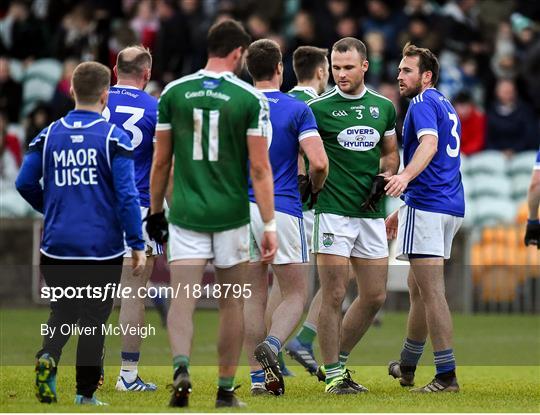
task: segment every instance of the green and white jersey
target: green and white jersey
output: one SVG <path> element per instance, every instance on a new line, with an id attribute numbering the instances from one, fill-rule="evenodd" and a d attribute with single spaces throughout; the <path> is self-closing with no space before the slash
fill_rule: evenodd
<path id="1" fill-rule="evenodd" d="M 318 97 L 318 95 L 315 90 L 311 87 L 307 86 L 295 86 L 287 93 L 290 95 L 299 100 L 306 102 L 310 100 Z"/>
<path id="2" fill-rule="evenodd" d="M 307 86 L 295 86 L 287 93 L 293 97 L 302 101 L 307 102 L 310 100 L 319 97 L 315 90 L 311 87 Z M 309 170 L 309 162 L 308 158 L 304 154 L 304 160 L 305 166 L 307 173 Z M 309 199 L 307 202 L 303 203 L 302 208 L 303 212 L 308 211 Z"/>
<path id="3" fill-rule="evenodd" d="M 369 89 L 365 88 L 361 94 L 354 96 L 343 93 L 337 86 L 331 90 L 308 103 L 314 114 L 318 125 L 319 132 L 329 159 L 329 174 L 324 187 L 319 196 L 315 213 L 331 213 L 345 216 L 365 218 L 384 218 L 384 207 L 381 201 L 376 212 L 362 211 L 361 205 L 369 195 L 373 177 L 379 173 L 381 150 L 384 137 L 395 134 L 396 114 L 395 108 L 390 100 Z"/>
<path id="4" fill-rule="evenodd" d="M 174 179 L 172 201 L 169 214 L 169 221 L 178 226 L 199 232 L 218 232 L 239 227 L 248 223 L 250 219 L 248 192 L 248 162 L 247 135 L 252 135 L 269 137 L 270 131 L 268 102 L 265 96 L 229 72 L 216 73 L 202 70 L 167 84 L 160 98 L 157 130 L 171 130 L 174 156 Z"/>

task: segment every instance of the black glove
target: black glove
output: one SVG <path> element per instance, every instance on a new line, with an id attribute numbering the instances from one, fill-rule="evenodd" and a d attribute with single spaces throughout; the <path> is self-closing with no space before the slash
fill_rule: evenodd
<path id="1" fill-rule="evenodd" d="M 168 223 L 164 211 L 158 213 L 150 214 L 150 210 L 148 210 L 148 213 L 144 221 L 146 221 L 146 229 L 147 233 L 151 239 L 158 243 L 162 244 L 168 241 L 169 234 L 168 229 Z"/>
<path id="2" fill-rule="evenodd" d="M 386 190 L 384 190 L 386 183 L 384 176 L 378 175 L 373 178 L 372 186 L 368 198 L 363 202 L 361 206 L 362 210 L 368 210 L 374 212 L 377 210 L 377 205 L 384 195 Z"/>
<path id="3" fill-rule="evenodd" d="M 298 188 L 301 198 L 302 203 L 306 203 L 308 200 L 310 196 L 312 189 L 312 183 L 310 177 L 307 175 L 300 174 L 299 176 L 298 174 Z"/>
<path id="4" fill-rule="evenodd" d="M 524 242 L 526 246 L 532 245 L 536 245 L 540 251 L 540 223 L 537 221 L 529 221 L 527 224 L 525 237 Z"/>
<path id="5" fill-rule="evenodd" d="M 316 203 L 317 203 L 318 197 L 320 192 L 311 192 L 310 197 L 309 203 L 308 204 L 308 208 L 309 210 L 313 209 Z"/>

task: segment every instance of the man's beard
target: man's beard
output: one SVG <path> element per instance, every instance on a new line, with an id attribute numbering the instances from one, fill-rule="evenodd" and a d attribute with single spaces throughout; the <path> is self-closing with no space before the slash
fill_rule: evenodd
<path id="1" fill-rule="evenodd" d="M 240 76 L 242 74 L 244 67 L 244 60 L 242 59 L 240 59 L 237 63 L 233 71 L 233 72 L 236 76 Z"/>
<path id="2" fill-rule="evenodd" d="M 407 98 L 412 98 L 419 94 L 420 93 L 422 89 L 422 85 L 420 81 L 419 81 L 414 88 L 412 88 L 404 93 L 403 96 Z"/>

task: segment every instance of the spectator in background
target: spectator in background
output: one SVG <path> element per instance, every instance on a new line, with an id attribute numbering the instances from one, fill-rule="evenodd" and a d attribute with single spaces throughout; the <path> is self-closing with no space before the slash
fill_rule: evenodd
<path id="1" fill-rule="evenodd" d="M 143 0 L 136 4 L 135 5 L 135 16 L 131 19 L 130 24 L 131 29 L 135 32 L 138 38 L 138 42 L 153 51 L 156 38 L 159 28 L 159 19 L 155 7 L 155 2 L 152 0 Z"/>
<path id="2" fill-rule="evenodd" d="M 401 32 L 398 39 L 398 43 L 400 47 L 404 47 L 407 42 L 411 42 L 419 47 L 426 48 L 438 53 L 440 46 L 440 40 L 437 31 L 433 30 L 429 23 L 432 18 L 424 14 L 419 13 L 409 16 L 408 26 L 406 31 Z"/>
<path id="3" fill-rule="evenodd" d="M 96 58 L 98 53 L 97 21 L 94 10 L 89 2 L 85 2 L 76 5 L 70 12 L 65 15 L 59 28 L 56 33 L 54 43 L 55 56 L 61 60 L 74 56 L 81 60 L 92 60 Z"/>
<path id="4" fill-rule="evenodd" d="M 46 104 L 40 101 L 36 106 L 28 115 L 25 121 L 25 131 L 26 145 L 28 145 L 33 138 L 41 131 L 49 125 L 53 120 L 50 107 Z"/>
<path id="5" fill-rule="evenodd" d="M 212 21 L 207 15 L 204 10 L 204 2 L 199 0 L 179 0 L 180 7 L 180 11 L 188 23 L 189 43 L 184 59 L 183 74 L 195 72 L 204 66 L 207 58 L 206 54 L 207 44 L 206 46 L 207 33 Z"/>
<path id="6" fill-rule="evenodd" d="M 154 54 L 154 62 L 153 67 L 155 72 L 155 76 L 161 79 L 166 84 L 179 77 L 183 74 L 184 61 L 191 41 L 189 34 L 189 24 L 182 13 L 177 9 L 176 4 L 173 0 L 158 0 L 157 5 L 157 9 L 160 21 L 160 30 L 157 37 Z"/>
<path id="7" fill-rule="evenodd" d="M 386 66 L 385 51 L 385 39 L 382 32 L 373 31 L 365 34 L 364 36 L 364 40 L 366 44 L 368 53 L 369 70 L 366 74 L 366 82 L 373 88 L 377 89 L 382 80 L 386 78 L 386 71 L 385 64 Z"/>
<path id="8" fill-rule="evenodd" d="M 14 187 L 15 180 L 17 176 L 22 160 L 22 152 L 18 137 L 8 133 L 8 121 L 7 114 L 0 110 L 0 183 L 4 186 Z"/>
<path id="9" fill-rule="evenodd" d="M 270 22 L 262 15 L 257 14 L 253 14 L 248 17 L 246 24 L 246 27 L 249 33 L 252 37 L 253 41 L 258 40 L 263 38 L 267 38 L 268 34 L 270 31 Z"/>
<path id="10" fill-rule="evenodd" d="M 533 150 L 538 148 L 538 119 L 528 105 L 519 100 L 514 81 L 509 79 L 502 79 L 497 82 L 495 93 L 496 100 L 487 113 L 487 125 L 486 148 L 503 151 L 508 157 L 517 152 L 528 150 Z"/>
<path id="11" fill-rule="evenodd" d="M 52 99 L 50 105 L 53 119 L 58 119 L 74 108 L 74 101 L 70 92 L 72 75 L 75 68 L 80 63 L 78 59 L 74 58 L 67 58 L 63 64 L 63 73 L 61 78 L 57 85 Z"/>
<path id="12" fill-rule="evenodd" d="M 9 123 L 15 123 L 19 122 L 20 110 L 22 107 L 22 88 L 21 84 L 12 79 L 10 73 L 9 61 L 7 57 L 0 56 L 0 111 L 4 111 L 6 112 Z"/>
<path id="13" fill-rule="evenodd" d="M 382 32 L 384 36 L 387 56 L 391 59 L 397 59 L 399 55 L 398 44 L 397 45 L 398 34 L 404 30 L 407 20 L 401 9 L 391 9 L 387 0 L 367 0 L 368 17 L 363 21 L 363 29 L 364 33 L 375 31 Z"/>
<path id="14" fill-rule="evenodd" d="M 44 24 L 33 15 L 30 6 L 31 2 L 26 0 L 12 0 L 8 10 L 7 14 L 2 21 L 2 29 L 0 35 L 0 53 L 9 55 L 10 57 L 22 60 L 31 60 L 42 57 L 48 56 L 48 34 Z"/>
<path id="15" fill-rule="evenodd" d="M 468 156 L 484 149 L 486 129 L 486 117 L 476 105 L 470 93 L 463 91 L 456 95 L 453 102 L 454 107 L 459 117 L 461 124 L 461 143 L 460 147 L 461 153 Z"/>

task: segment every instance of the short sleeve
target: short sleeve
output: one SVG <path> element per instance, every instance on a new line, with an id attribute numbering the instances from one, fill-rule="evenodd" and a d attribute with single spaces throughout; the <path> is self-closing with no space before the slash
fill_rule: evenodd
<path id="1" fill-rule="evenodd" d="M 169 130 L 171 129 L 171 123 L 169 103 L 169 98 L 170 94 L 164 93 L 160 97 L 158 103 L 158 109 L 157 118 L 156 131 Z"/>
<path id="2" fill-rule="evenodd" d="M 311 109 L 304 103 L 302 106 L 302 111 L 299 112 L 298 127 L 298 131 L 299 135 L 298 137 L 298 141 L 302 141 L 303 139 L 308 137 L 319 136 L 319 134 L 315 117 Z"/>
<path id="3" fill-rule="evenodd" d="M 258 105 L 251 105 L 247 108 L 248 114 L 248 122 L 247 135 L 270 137 L 271 132 L 268 99 L 262 95 L 258 97 Z"/>
<path id="4" fill-rule="evenodd" d="M 109 141 L 111 158 L 112 159 L 117 156 L 121 156 L 129 158 L 133 158 L 133 146 L 129 137 L 124 131 L 119 128 L 115 126 L 111 132 Z"/>
<path id="5" fill-rule="evenodd" d="M 393 104 L 389 102 L 388 109 L 389 114 L 388 117 L 388 121 L 385 129 L 384 136 L 391 136 L 396 134 L 396 121 L 397 117 L 395 108 Z"/>
<path id="6" fill-rule="evenodd" d="M 540 170 L 540 149 L 537 154 L 535 163 L 534 168 L 534 170 Z"/>
<path id="7" fill-rule="evenodd" d="M 50 126 L 48 126 L 48 127 L 44 129 L 32 140 L 28 146 L 27 153 L 36 152 L 42 152 L 44 143 L 45 140 Z"/>
<path id="8" fill-rule="evenodd" d="M 430 134 L 438 138 L 438 132 L 437 115 L 436 110 L 429 100 L 420 100 L 416 96 L 415 100 L 419 100 L 418 101 L 411 103 L 411 115 L 414 126 L 417 139 L 420 139 L 423 135 Z"/>

